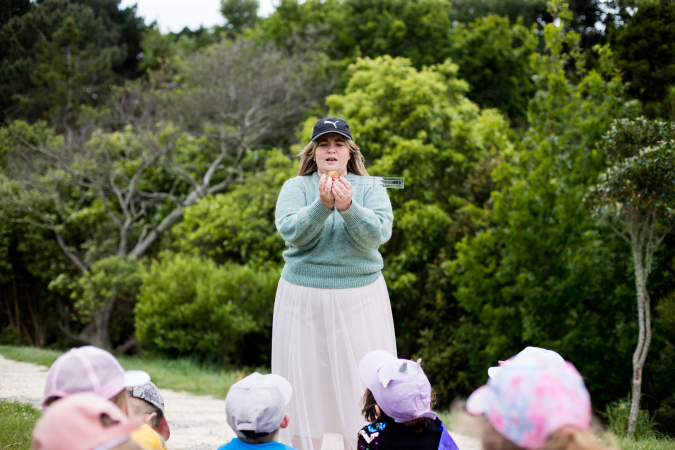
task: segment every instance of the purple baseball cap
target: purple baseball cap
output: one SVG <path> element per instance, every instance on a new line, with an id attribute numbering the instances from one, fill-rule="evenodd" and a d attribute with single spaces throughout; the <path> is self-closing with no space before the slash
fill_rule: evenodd
<path id="1" fill-rule="evenodd" d="M 503 366 L 498 377 L 489 379 L 487 384 L 479 388 L 470 395 L 466 404 L 467 411 L 473 415 L 484 415 L 497 432 L 519 447 L 530 450 L 541 450 L 552 433 L 565 426 L 586 430 L 590 427 L 591 409 L 590 396 L 579 373 L 569 361 L 564 365 L 538 358 L 520 358 Z"/>
<path id="2" fill-rule="evenodd" d="M 42 404 L 43 412 L 45 408 L 45 402 L 52 397 L 58 397 L 65 398 L 77 393 L 89 392 L 106 399 L 112 398 L 126 387 L 138 386 L 150 381 L 150 376 L 146 372 L 138 370 L 125 371 L 113 355 L 102 349 L 91 345 L 73 349 L 57 358 L 50 368 L 47 376 Z"/>
<path id="3" fill-rule="evenodd" d="M 423 417 L 436 418 L 436 414 L 431 411 L 431 385 L 421 366 L 421 358 L 416 362 L 411 360 L 399 359 L 387 352 L 380 350 L 375 350 L 363 357 L 358 366 L 359 375 L 362 381 L 372 393 L 379 407 L 390 417 L 399 423 L 406 422 Z"/>

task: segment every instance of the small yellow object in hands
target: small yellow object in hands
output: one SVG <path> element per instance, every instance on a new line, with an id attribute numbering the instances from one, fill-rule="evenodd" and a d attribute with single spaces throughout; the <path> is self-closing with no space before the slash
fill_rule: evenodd
<path id="1" fill-rule="evenodd" d="M 336 171 L 330 171 L 325 174 L 327 178 L 329 177 L 333 179 L 336 179 L 340 177 L 341 175 Z"/>

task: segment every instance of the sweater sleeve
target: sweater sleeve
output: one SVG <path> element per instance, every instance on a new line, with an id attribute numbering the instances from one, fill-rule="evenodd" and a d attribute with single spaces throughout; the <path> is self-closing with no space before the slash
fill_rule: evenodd
<path id="1" fill-rule="evenodd" d="M 318 198 L 310 204 L 306 205 L 305 194 L 300 184 L 291 179 L 284 184 L 278 199 L 276 207 L 275 222 L 277 229 L 284 240 L 300 249 L 308 249 L 314 247 L 320 239 L 324 231 L 326 221 L 333 211 L 324 206 Z"/>
<path id="2" fill-rule="evenodd" d="M 353 200 L 351 205 L 346 212 L 341 214 L 344 220 L 345 232 L 351 244 L 358 249 L 365 252 L 372 250 L 387 242 L 391 237 L 393 221 L 393 214 L 390 200 L 385 188 L 374 187 L 370 189 L 365 196 L 364 205 L 359 204 Z"/>

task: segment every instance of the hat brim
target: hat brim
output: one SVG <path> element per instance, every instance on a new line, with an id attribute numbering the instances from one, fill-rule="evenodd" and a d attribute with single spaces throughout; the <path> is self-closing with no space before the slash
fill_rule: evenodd
<path id="1" fill-rule="evenodd" d="M 481 415 L 485 413 L 487 409 L 487 397 L 488 389 L 487 385 L 484 385 L 475 390 L 468 398 L 466 404 L 466 409 L 469 414 L 474 415 Z"/>
<path id="2" fill-rule="evenodd" d="M 336 133 L 341 135 L 351 140 L 352 138 L 351 136 L 345 133 L 338 130 L 329 130 L 320 133 L 315 136 L 312 137 L 312 142 L 316 141 L 318 138 L 326 134 L 332 133 Z"/>
<path id="3" fill-rule="evenodd" d="M 168 441 L 170 437 L 170 429 L 165 414 L 160 422 L 160 423 L 155 430 L 165 441 Z"/>
<path id="4" fill-rule="evenodd" d="M 383 350 L 375 350 L 370 352 L 362 358 L 358 366 L 358 372 L 361 379 L 368 389 L 372 390 L 379 380 L 377 375 L 380 368 L 385 364 L 394 361 L 398 361 L 397 357 Z"/>
<path id="5" fill-rule="evenodd" d="M 130 370 L 124 372 L 124 379 L 125 387 L 133 387 L 142 385 L 151 381 L 151 377 L 147 372 L 139 370 Z"/>

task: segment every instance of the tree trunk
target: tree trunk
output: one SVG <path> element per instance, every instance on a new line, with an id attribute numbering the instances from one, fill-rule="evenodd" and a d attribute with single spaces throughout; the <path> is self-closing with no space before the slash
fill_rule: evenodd
<path id="1" fill-rule="evenodd" d="M 94 313 L 93 321 L 96 327 L 94 341 L 92 344 L 98 347 L 108 349 L 112 349 L 109 333 L 109 323 L 113 307 L 116 299 L 113 298 L 106 301 L 100 309 Z"/>
<path id="2" fill-rule="evenodd" d="M 10 325 L 18 327 L 15 322 L 12 314 L 11 311 L 10 303 L 6 292 L 5 284 L 3 284 L 2 287 L 3 292 L 3 296 Z"/>
<path id="3" fill-rule="evenodd" d="M 15 313 L 15 318 L 17 329 L 20 329 L 21 325 L 19 308 L 18 295 L 14 268 L 11 262 L 11 276 L 13 288 Z"/>
<path id="4" fill-rule="evenodd" d="M 640 406 L 642 377 L 643 370 L 651 340 L 651 326 L 649 297 L 647 293 L 647 281 L 651 268 L 651 263 L 654 251 L 652 244 L 652 234 L 653 222 L 650 228 L 648 221 L 644 225 L 641 234 L 638 220 L 634 219 L 630 224 L 631 244 L 634 262 L 637 297 L 638 323 L 639 334 L 636 349 L 633 355 L 633 371 L 631 401 L 631 407 L 628 420 L 627 437 L 634 436 Z M 647 237 L 647 231 L 649 231 L 649 237 L 646 245 L 645 254 L 643 254 L 643 246 Z"/>

